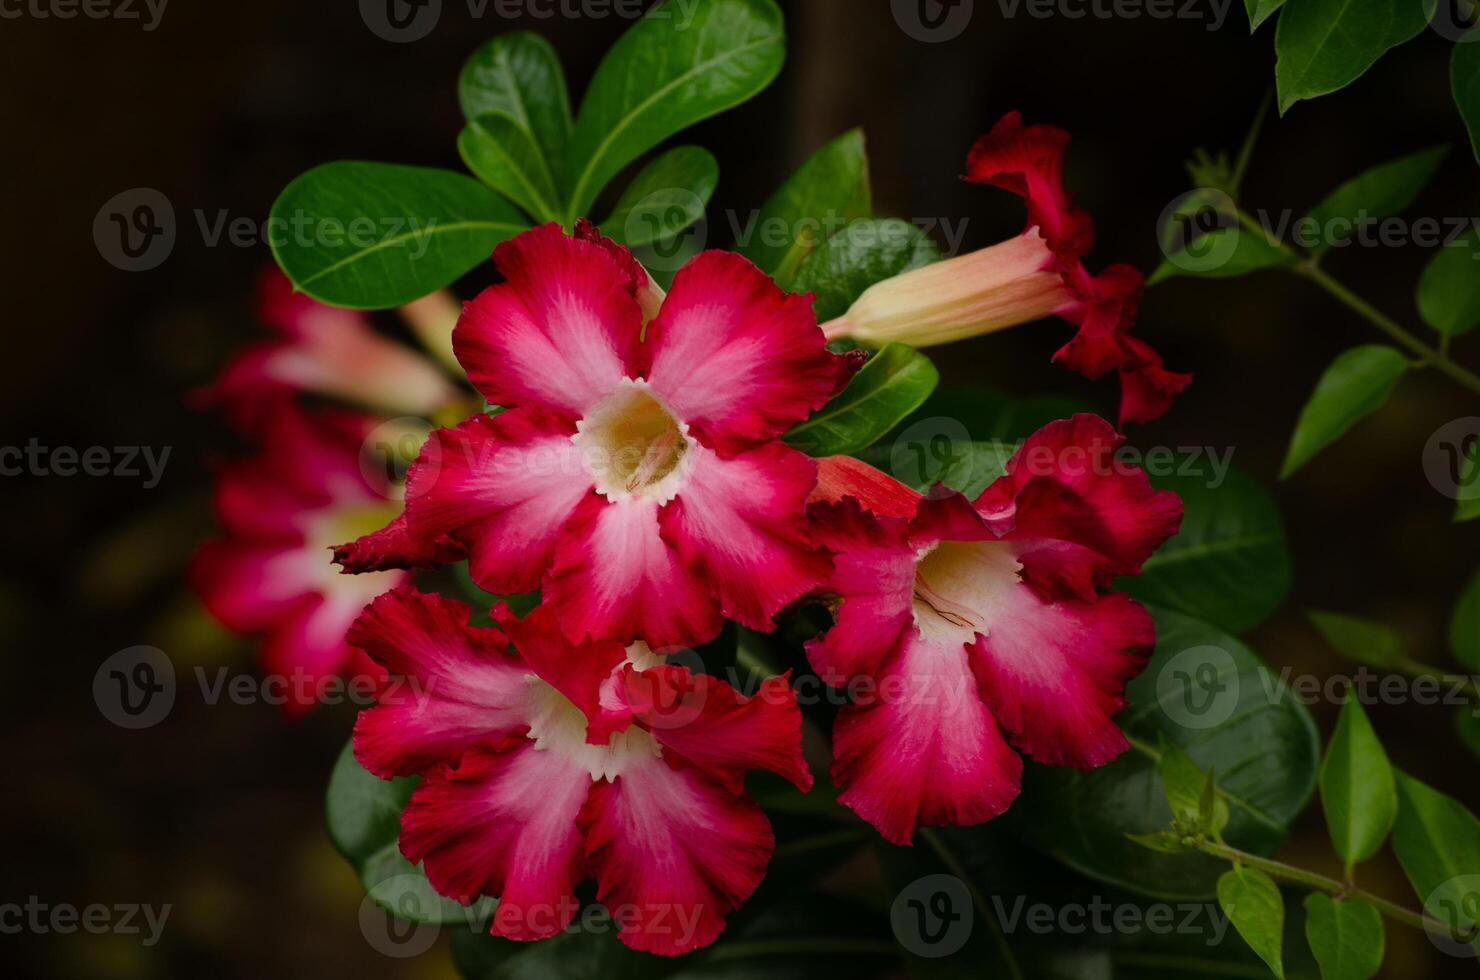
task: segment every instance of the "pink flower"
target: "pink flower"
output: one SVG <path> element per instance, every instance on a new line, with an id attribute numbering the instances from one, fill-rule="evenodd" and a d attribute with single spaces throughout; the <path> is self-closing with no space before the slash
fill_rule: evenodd
<path id="1" fill-rule="evenodd" d="M 1191 375 L 1168 372 L 1156 351 L 1130 334 L 1143 285 L 1141 273 L 1120 263 L 1092 276 L 1082 262 L 1095 237 L 1092 222 L 1062 187 L 1062 162 L 1070 137 L 1060 129 L 1042 125 L 1023 127 L 1019 112 L 1006 115 L 971 150 L 965 180 L 1002 187 L 1026 199 L 1028 228 L 1016 238 L 968 254 L 918 268 L 875 284 L 863 293 L 845 315 L 822 326 L 829 339 L 850 338 L 873 347 L 892 340 L 919 347 L 947 343 L 1055 315 L 1078 326 L 1078 334 L 1054 355 L 1055 361 L 1092 379 L 1117 370 L 1122 381 L 1121 423 L 1149 421 L 1167 412 L 1174 398 L 1191 382 Z"/>
<path id="2" fill-rule="evenodd" d="M 1105 592 L 1115 577 L 1138 573 L 1142 564 L 1179 526 L 1182 506 L 1173 493 L 1152 491 L 1144 474 L 1117 463 L 1113 455 L 1123 440 L 1098 417 L 1083 415 L 1050 424 L 1025 442 L 1000 478 L 973 502 L 942 489 L 925 498 L 854 458 L 824 459 L 813 509 L 819 542 L 839 552 L 830 584 L 836 624 L 807 647 L 813 666 L 826 682 L 851 685 L 855 699 L 835 720 L 833 778 L 842 800 L 894 843 L 908 843 L 918 825 L 971 825 L 1003 813 L 1019 792 L 1022 762 L 1009 743 L 1039 762 L 1090 769 L 1111 761 L 1129 744 L 1111 718 L 1124 706 L 1124 684 L 1139 672 L 1154 643 L 1154 626 L 1143 608 L 1123 594 Z"/>
<path id="3" fill-rule="evenodd" d="M 657 647 L 700 644 L 718 634 L 724 616 L 756 629 L 770 629 L 773 615 L 817 585 L 829 571 L 829 558 L 808 541 L 804 505 L 816 479 L 816 463 L 777 440 L 827 400 L 841 382 L 844 360 L 827 353 L 807 296 L 787 295 L 749 262 L 733 253 L 705 252 L 681 269 L 665 299 L 627 251 L 609 242 L 569 236 L 547 224 L 499 246 L 493 258 L 508 282 L 491 287 L 467 306 L 453 336 L 458 359 L 489 402 L 509 409 L 496 416 L 481 415 L 432 436 L 408 477 L 408 516 L 413 534 L 430 538 L 446 535 L 468 547 L 472 578 L 489 593 L 514 594 L 540 589 L 572 642 L 590 637 L 645 640 Z"/>
<path id="4" fill-rule="evenodd" d="M 362 713 L 355 726 L 355 756 L 382 779 L 419 773 L 424 776 L 401 817 L 401 849 L 441 893 L 469 905 L 482 894 L 500 898 L 491 932 L 515 940 L 535 940 L 557 935 L 580 908 L 573 889 L 581 880 L 596 878 L 598 899 L 611 912 L 626 946 L 672 956 L 706 946 L 723 930 L 725 916 L 747 899 L 762 879 L 775 843 L 766 815 L 742 790 L 746 771 L 767 768 L 806 790 L 812 781 L 800 751 L 800 714 L 785 676 L 771 678 L 748 700 L 721 681 L 666 664 L 642 643 L 626 649 L 612 640 L 573 646 L 564 639 L 550 607 L 542 605 L 521 622 L 502 603 L 491 612 L 500 629 L 470 627 L 468 606 L 438 597 L 400 589 L 379 597 L 356 622 L 349 639 L 390 672 L 379 705 Z"/>

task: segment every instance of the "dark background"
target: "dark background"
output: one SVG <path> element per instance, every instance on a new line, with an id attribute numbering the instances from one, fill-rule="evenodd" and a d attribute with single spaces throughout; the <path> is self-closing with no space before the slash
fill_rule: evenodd
<path id="1" fill-rule="evenodd" d="M 207 462 L 231 442 L 219 422 L 182 407 L 187 390 L 209 379 L 233 349 L 256 337 L 250 293 L 266 247 L 206 246 L 195 215 L 261 218 L 286 182 L 317 162 L 354 158 L 457 167 L 456 72 L 478 43 L 512 28 L 536 28 L 556 44 L 576 94 L 627 22 L 612 17 L 474 18 L 461 0 L 448 0 L 438 29 L 419 43 L 389 44 L 365 28 L 354 3 L 172 0 L 154 32 L 124 20 L 0 18 L 0 120 L 6 233 L 0 237 L 8 359 L 1 444 L 172 446 L 163 483 L 150 491 L 125 478 L 2 478 L 0 597 L 7 670 L 0 709 L 8 789 L 0 809 L 0 901 L 173 903 L 163 943 L 148 950 L 129 936 L 0 937 L 0 970 L 52 977 L 451 977 L 445 955 L 389 960 L 367 947 L 356 925 L 361 889 L 321 832 L 323 782 L 350 725 L 347 710 L 325 710 L 294 727 L 269 706 L 204 705 L 188 686 L 168 721 L 142 733 L 118 730 L 100 716 L 89 693 L 95 667 L 112 652 L 144 642 L 167 650 L 187 684 L 191 665 L 251 671 L 251 646 L 215 631 L 179 584 L 184 561 L 209 530 Z M 1272 30 L 1251 37 L 1237 0 L 1218 31 L 1204 20 L 1005 18 L 996 1 L 978 0 L 970 28 L 949 43 L 922 43 L 898 27 L 885 0 L 785 0 L 790 38 L 786 71 L 760 98 L 685 135 L 715 152 L 723 170 L 712 214 L 751 209 L 819 143 L 857 124 L 869 135 L 877 210 L 902 216 L 969 218 L 968 249 L 1016 233 L 1022 213 L 1006 194 L 957 181 L 970 143 L 1008 109 L 1072 131 L 1069 183 L 1100 229 L 1093 261 L 1156 265 L 1155 217 L 1188 185 L 1181 163 L 1196 146 L 1235 149 L 1273 78 Z M 1277 670 L 1351 672 L 1306 625 L 1299 610 L 1314 606 L 1376 616 L 1401 629 L 1417 659 L 1444 664 L 1447 611 L 1476 564 L 1480 525 L 1452 526 L 1451 504 L 1424 480 L 1419 451 L 1436 426 L 1475 412 L 1472 397 L 1436 374 L 1411 375 L 1388 408 L 1275 492 L 1289 526 L 1297 573 L 1294 598 L 1252 641 Z M 1339 351 L 1380 337 L 1312 287 L 1276 272 L 1233 282 L 1180 279 L 1149 292 L 1138 328 L 1178 368 L 1198 375 L 1170 418 L 1134 434 L 1142 445 L 1235 447 L 1235 463 L 1272 484 L 1297 412 L 1322 369 Z M 1448 42 L 1428 33 L 1385 58 L 1355 86 L 1270 121 L 1243 196 L 1251 207 L 1303 210 L 1358 169 L 1445 141 L 1455 150 L 1410 213 L 1442 217 L 1476 213 L 1476 167 L 1447 91 Z M 965 344 L 937 359 L 949 379 L 986 381 L 1018 394 L 1070 393 L 1114 412 L 1114 383 L 1092 384 L 1047 363 L 1069 328 L 1053 321 Z M 180 235 L 170 260 L 151 272 L 123 273 L 102 260 L 91 237 L 94 214 L 118 191 L 154 186 L 173 201 Z M 1451 736 L 1448 710 L 1384 705 L 1371 711 L 1396 765 L 1478 804 L 1474 762 Z M 1401 321 L 1417 324 L 1411 297 L 1423 251 L 1372 247 L 1337 253 L 1328 268 Z M 1459 971 L 1414 931 L 1390 925 L 1388 977 L 1431 977 Z M 1284 856 L 1336 873 L 1314 806 Z M 1402 872 L 1385 856 L 1363 872 L 1368 887 L 1409 900 Z M 1474 339 L 1455 345 L 1461 362 L 1480 362 Z M 711 244 L 726 245 L 722 219 L 711 224 Z M 1335 707 L 1313 707 L 1328 733 Z M 488 276 L 482 271 L 458 287 L 466 295 Z"/>

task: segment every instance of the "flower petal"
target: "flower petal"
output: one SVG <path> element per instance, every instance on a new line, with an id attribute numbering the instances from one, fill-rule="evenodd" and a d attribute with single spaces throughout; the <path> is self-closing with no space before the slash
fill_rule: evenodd
<path id="1" fill-rule="evenodd" d="M 616 386 L 623 377 L 635 376 L 643 321 L 641 311 L 628 286 L 628 275 L 600 245 L 567 236 L 556 224 L 534 228 L 497 247 L 493 260 L 508 282 L 490 287 L 468 304 L 453 333 L 454 349 L 469 378 L 489 402 L 506 407 L 535 406 L 577 417 Z"/>
<path id="2" fill-rule="evenodd" d="M 1085 254 L 1093 243 L 1093 225 L 1088 215 L 1073 205 L 1072 197 L 1062 187 L 1062 167 L 1070 136 L 1065 130 L 1045 125 L 1022 126 L 1021 112 L 1013 111 L 1004 116 L 987 135 L 980 138 L 969 153 L 966 180 L 1000 187 L 1023 197 L 1027 204 L 1029 227 L 1037 227 L 1056 253 L 1078 256 Z"/>
<path id="3" fill-rule="evenodd" d="M 645 376 L 669 407 L 710 445 L 729 450 L 778 437 L 827 401 L 840 380 L 839 366 L 815 320 L 810 297 L 786 293 L 754 265 L 737 254 L 709 250 L 688 263 L 679 272 L 657 318 L 648 327 L 646 351 L 650 363 Z"/>
<path id="4" fill-rule="evenodd" d="M 466 559 L 466 548 L 444 535 L 429 540 L 412 534 L 405 513 L 401 512 L 386 527 L 334 548 L 333 561 L 348 573 L 355 574 L 391 569 L 431 568 Z"/>
<path id="5" fill-rule="evenodd" d="M 446 534 L 469 549 L 471 576 L 483 589 L 495 594 L 518 594 L 535 590 L 552 559 L 558 536 L 580 501 L 592 490 L 593 481 L 570 437 L 574 425 L 557 415 L 536 409 L 517 409 L 494 417 L 478 414 L 454 428 L 433 432 L 407 476 L 407 514 L 413 534 L 429 540 Z"/>
<path id="6" fill-rule="evenodd" d="M 469 751 L 457 766 L 429 776 L 416 790 L 402 815 L 401 850 L 411 863 L 424 862 L 426 875 L 438 892 L 469 905 L 481 894 L 500 898 L 492 925 L 493 934 L 516 940 L 535 940 L 558 935 L 570 922 L 580 906 L 573 886 L 584 876 L 584 857 L 578 815 L 593 786 L 589 772 L 558 752 L 538 750 L 532 741 L 518 735 L 493 746 L 480 746 Z"/>
<path id="7" fill-rule="evenodd" d="M 355 723 L 354 738 L 356 757 L 368 770 L 384 778 L 426 771 L 439 763 L 452 762 L 473 744 L 528 729 L 532 698 L 528 666 L 510 650 L 499 630 L 469 626 L 470 607 L 439 596 L 402 589 L 384 594 L 367 607 L 350 629 L 348 640 L 388 670 L 391 676 L 375 707 L 361 712 Z"/>
<path id="8" fill-rule="evenodd" d="M 587 862 L 599 885 L 598 898 L 619 919 L 621 941 L 631 948 L 661 955 L 677 955 L 710 945 L 723 929 L 725 916 L 745 901 L 760 883 L 775 845 L 767 817 L 753 801 L 730 792 L 693 768 L 675 770 L 660 758 L 653 758 L 625 767 L 613 782 L 594 785 L 581 820 L 587 831 Z"/>
<path id="9" fill-rule="evenodd" d="M 514 644 L 520 657 L 538 677 L 557 690 L 587 717 L 587 741 L 593 744 L 604 744 L 611 732 L 626 727 L 626 719 L 614 720 L 605 717 L 601 703 L 601 687 L 616 668 L 626 660 L 626 652 L 622 644 L 610 640 L 578 645 L 567 642 L 562 634 L 556 615 L 548 604 L 542 604 L 521 620 L 515 616 L 505 603 L 498 603 L 491 612 L 492 617 Z"/>

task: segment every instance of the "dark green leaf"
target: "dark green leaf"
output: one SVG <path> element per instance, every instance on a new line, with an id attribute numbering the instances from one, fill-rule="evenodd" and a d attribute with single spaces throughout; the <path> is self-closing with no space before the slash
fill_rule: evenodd
<path id="1" fill-rule="evenodd" d="M 398 842 L 400 814 L 416 785 L 416 779 L 382 780 L 363 769 L 353 756 L 352 744 L 347 744 L 338 757 L 326 793 L 325 810 L 328 833 L 339 852 L 355 867 L 368 894 L 383 908 L 400 918 L 419 923 L 465 923 L 490 914 L 495 903 L 490 898 L 469 909 L 436 893 L 421 871 L 401 855 Z"/>
<path id="2" fill-rule="evenodd" d="M 1475 158 L 1480 162 L 1480 48 L 1471 37 L 1464 42 L 1454 44 L 1451 58 L 1450 73 L 1452 95 L 1469 133 Z"/>
<path id="3" fill-rule="evenodd" d="M 1149 849 L 1163 853 L 1177 854 L 1186 852 L 1192 849 L 1191 844 L 1185 844 L 1180 836 L 1174 833 L 1166 831 L 1159 831 L 1148 834 L 1127 834 L 1127 839 Z"/>
<path id="4" fill-rule="evenodd" d="M 378 309 L 402 305 L 445 286 L 490 256 L 494 246 L 528 228 L 528 222 L 512 204 L 476 180 L 450 171 L 377 163 L 342 161 L 315 167 L 289 184 L 271 208 L 272 248 L 278 263 L 298 289 L 323 302 L 347 308 Z"/>
<path id="5" fill-rule="evenodd" d="M 1200 854 L 1169 855 L 1149 852 L 1124 836 L 1165 830 L 1173 816 L 1158 781 L 1156 744 L 1161 735 L 1183 748 L 1199 767 L 1215 771 L 1231 815 L 1223 836 L 1232 845 L 1261 855 L 1273 852 L 1315 788 L 1319 749 L 1314 723 L 1294 694 L 1241 642 L 1214 627 L 1178 613 L 1152 607 L 1158 630 L 1157 650 L 1146 670 L 1126 687 L 1130 705 L 1118 720 L 1134 747 L 1114 762 L 1091 772 L 1032 765 L 1025 774 L 1023 795 L 1008 815 L 1015 827 L 1041 848 L 1082 873 L 1140 893 L 1173 900 L 1207 898 L 1226 863 Z"/>
<path id="6" fill-rule="evenodd" d="M 1339 652 L 1352 661 L 1379 668 L 1395 667 L 1405 660 L 1401 639 L 1396 632 L 1378 623 L 1360 618 L 1326 611 L 1310 610 L 1306 616 L 1328 642 Z"/>
<path id="7" fill-rule="evenodd" d="M 868 361 L 843 391 L 784 437 L 788 444 L 814 457 L 856 453 L 882 437 L 925 400 L 938 383 L 938 373 L 928 357 L 905 345 L 890 343 Z"/>
<path id="8" fill-rule="evenodd" d="M 1283 898 L 1275 882 L 1265 873 L 1256 869 L 1237 866 L 1221 876 L 1217 885 L 1217 896 L 1220 905 L 1240 935 L 1281 980 L 1285 977 L 1281 953 L 1284 921 L 1284 907 Z"/>
<path id="9" fill-rule="evenodd" d="M 704 0 L 699 4 L 667 0 L 652 7 L 612 48 L 596 70 L 577 118 L 567 155 L 571 189 L 568 219 L 588 213 L 600 192 L 624 167 L 680 130 L 750 99 L 769 84 L 779 72 L 785 55 L 782 16 L 773 0 Z"/>
<path id="10" fill-rule="evenodd" d="M 1297 261 L 1297 257 L 1276 246 L 1260 234 L 1239 226 L 1217 228 L 1187 243 L 1169 255 L 1148 280 L 1148 285 L 1154 285 L 1170 277 L 1185 275 L 1206 278 L 1232 278 L 1265 268 L 1292 265 Z"/>
<path id="11" fill-rule="evenodd" d="M 1308 217 L 1318 223 L 1324 243 L 1321 249 L 1349 238 L 1357 224 L 1380 219 L 1399 212 L 1408 206 L 1432 177 L 1448 152 L 1448 146 L 1438 146 L 1404 156 L 1372 168 L 1345 183 L 1310 211 Z M 1344 224 L 1344 230 L 1332 227 L 1337 222 Z"/>
<path id="12" fill-rule="evenodd" d="M 1480 756 L 1480 709 L 1470 706 L 1462 706 L 1456 710 L 1454 721 L 1456 734 L 1464 745 L 1477 756 Z"/>
<path id="13" fill-rule="evenodd" d="M 1301 412 L 1281 473 L 1281 479 L 1288 478 L 1319 452 L 1335 442 L 1360 420 L 1383 406 L 1393 388 L 1408 368 L 1408 360 L 1399 350 L 1381 345 L 1365 345 L 1345 352 L 1336 359 L 1319 380 L 1313 394 Z"/>
<path id="14" fill-rule="evenodd" d="M 718 183 L 718 162 L 707 150 L 696 146 L 678 146 L 652 160 L 633 180 L 622 194 L 610 216 L 601 225 L 602 234 L 630 247 L 669 243 L 681 232 L 703 219 L 706 207 Z"/>
<path id="15" fill-rule="evenodd" d="M 939 249 L 926 233 L 914 224 L 898 219 L 863 218 L 851 222 L 841 231 L 821 243 L 803 262 L 790 287 L 794 292 L 813 292 L 816 296 L 814 309 L 819 322 L 826 322 L 844 314 L 869 286 L 899 274 L 937 261 L 940 257 Z"/>
<path id="16" fill-rule="evenodd" d="M 1226 802 L 1218 796 L 1212 774 L 1204 772 L 1179 744 L 1160 737 L 1158 744 L 1158 775 L 1169 806 L 1178 825 L 1185 828 L 1196 828 L 1200 833 L 1211 834 L 1223 831 L 1230 817 Z"/>
<path id="17" fill-rule="evenodd" d="M 1456 659 L 1473 671 L 1480 671 L 1480 571 L 1469 581 L 1453 610 L 1449 626 L 1449 642 Z"/>
<path id="18" fill-rule="evenodd" d="M 952 440 L 967 442 L 1012 442 L 1023 439 L 1049 423 L 1082 412 L 1093 413 L 1093 408 L 1080 399 L 1060 396 L 1046 396 L 1018 398 L 984 385 L 958 385 L 936 389 L 924 404 L 901 423 L 900 433 L 904 434 L 916 427 L 933 432 L 946 432 Z"/>
<path id="19" fill-rule="evenodd" d="M 1281 114 L 1297 102 L 1337 91 L 1360 77 L 1385 51 L 1416 36 L 1427 24 L 1422 4 L 1411 0 L 1287 0 L 1276 29 L 1276 80 Z"/>
<path id="20" fill-rule="evenodd" d="M 1356 864 L 1369 858 L 1381 847 L 1393 823 L 1397 802 L 1393 771 L 1387 756 L 1360 703 L 1353 693 L 1344 704 L 1320 771 L 1320 795 L 1333 846 L 1346 863 L 1348 871 Z"/>
<path id="21" fill-rule="evenodd" d="M 1303 902 L 1307 917 L 1305 929 L 1308 942 L 1320 966 L 1322 980 L 1369 980 L 1380 969 L 1384 954 L 1384 925 L 1381 915 L 1373 906 L 1359 899 L 1334 900 L 1322 893 L 1310 893 Z"/>
<path id="22" fill-rule="evenodd" d="M 1179 532 L 1146 561 L 1141 576 L 1122 579 L 1117 586 L 1142 599 L 1182 611 L 1233 632 L 1241 632 L 1262 623 L 1282 604 L 1290 588 L 1293 573 L 1282 520 L 1271 496 L 1256 480 L 1239 470 L 1226 467 L 1228 459 L 1182 457 L 1173 474 L 1153 478 L 1154 486 L 1175 492 L 1183 502 L 1184 514 Z"/>
<path id="23" fill-rule="evenodd" d="M 1400 772 L 1396 775 L 1399 806 L 1392 833 L 1393 848 L 1411 884 L 1428 913 L 1449 929 L 1452 937 L 1464 937 L 1480 926 L 1480 822 L 1459 802 Z"/>
<path id="24" fill-rule="evenodd" d="M 1422 317 L 1427 324 L 1444 335 L 1455 336 L 1466 333 L 1480 324 L 1480 239 L 1473 230 L 1442 246 L 1424 268 L 1417 289 L 1417 303 Z"/>
<path id="25" fill-rule="evenodd" d="M 737 228 L 737 250 L 787 289 L 810 253 L 849 221 L 870 215 L 871 205 L 868 166 L 862 130 L 853 130 L 830 142 L 808 159 L 767 201 L 747 225 Z"/>
<path id="26" fill-rule="evenodd" d="M 1284 4 L 1285 0 L 1245 0 L 1246 9 L 1249 17 L 1251 33 L 1255 30 L 1271 16 Z"/>
<path id="27" fill-rule="evenodd" d="M 470 170 L 490 187 L 512 200 L 539 223 L 559 221 L 558 192 L 554 178 L 539 147 L 534 143 L 530 134 L 510 117 L 500 113 L 486 113 L 469 122 L 459 135 L 458 146 L 461 157 Z"/>
<path id="28" fill-rule="evenodd" d="M 470 122 L 488 113 L 502 113 L 515 121 L 540 149 L 557 186 L 562 186 L 562 168 L 572 125 L 572 115 L 563 71 L 557 53 L 543 37 L 529 32 L 516 32 L 497 37 L 478 48 L 462 69 L 459 80 L 459 99 L 465 119 Z"/>
<path id="29" fill-rule="evenodd" d="M 908 429 L 900 437 L 871 447 L 855 455 L 923 494 L 937 482 L 974 499 L 994 481 L 1005 473 L 1006 464 L 1016 450 L 1016 444 L 1000 442 L 970 442 L 952 441 L 942 433 L 910 433 Z"/>

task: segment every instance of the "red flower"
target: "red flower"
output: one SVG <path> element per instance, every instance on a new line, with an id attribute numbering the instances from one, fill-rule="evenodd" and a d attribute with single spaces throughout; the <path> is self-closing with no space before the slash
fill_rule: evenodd
<path id="1" fill-rule="evenodd" d="M 573 889 L 580 880 L 596 878 L 599 900 L 613 913 L 622 942 L 635 949 L 673 956 L 709 945 L 723 929 L 725 916 L 748 898 L 762 879 L 775 842 L 764 812 L 742 792 L 746 770 L 767 768 L 806 790 L 813 782 L 800 753 L 800 715 L 785 677 L 770 678 L 750 700 L 719 680 L 664 663 L 644 644 L 567 644 L 548 605 L 519 621 L 501 604 L 492 611 L 500 629 L 470 627 L 468 607 L 433 595 L 397 590 L 378 598 L 357 621 L 349 638 L 391 673 L 378 706 L 362 713 L 355 727 L 355 757 L 381 778 L 420 773 L 424 777 L 402 815 L 401 848 L 408 861 L 421 862 L 438 892 L 469 904 L 482 894 L 500 898 L 491 932 L 516 940 L 547 939 L 568 926 L 579 907 Z"/>
<path id="2" fill-rule="evenodd" d="M 785 294 L 749 262 L 733 253 L 705 252 L 680 270 L 665 300 L 625 249 L 604 241 L 573 238 L 549 224 L 500 245 L 493 257 L 508 283 L 491 287 L 468 305 L 453 335 L 457 357 L 486 399 L 509 410 L 433 434 L 408 477 L 408 516 L 413 533 L 429 538 L 447 535 L 468 548 L 473 579 L 495 595 L 542 590 L 572 642 L 591 637 L 644 640 L 659 646 L 700 644 L 717 634 L 725 617 L 765 630 L 776 612 L 820 583 L 830 563 L 806 538 L 805 501 L 815 481 L 816 462 L 782 444 L 778 437 L 826 401 L 839 383 L 843 361 L 828 353 L 806 297 Z"/>
<path id="3" fill-rule="evenodd" d="M 818 675 L 836 686 L 866 678 L 871 692 L 840 712 L 835 725 L 833 778 L 844 801 L 894 843 L 907 843 L 918 825 L 969 825 L 987 820 L 1006 810 L 1019 791 L 1021 761 L 1008 742 L 1039 762 L 1090 769 L 1107 763 L 1128 746 L 1112 717 L 1124 706 L 1123 685 L 1141 669 L 1154 643 L 1153 624 L 1144 609 L 1123 594 L 1105 592 L 1115 577 L 1132 574 L 1180 524 L 1181 506 L 1174 494 L 1152 491 L 1144 473 L 1119 467 L 1113 455 L 1123 441 L 1103 419 L 1082 415 L 1049 425 L 1026 441 L 1000 478 L 973 502 L 945 490 L 924 498 L 860 461 L 842 456 L 824 460 L 813 510 L 819 541 L 839 552 L 829 591 L 835 599 L 835 625 L 807 648 Z"/>

